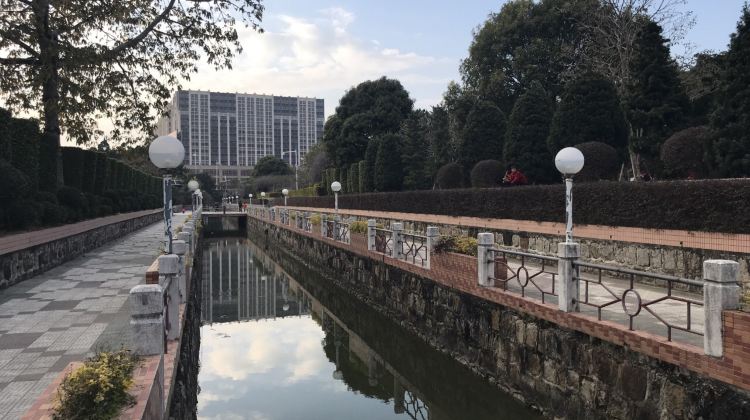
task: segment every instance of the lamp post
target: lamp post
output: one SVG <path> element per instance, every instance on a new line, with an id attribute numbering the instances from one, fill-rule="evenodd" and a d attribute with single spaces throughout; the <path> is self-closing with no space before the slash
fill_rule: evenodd
<path id="1" fill-rule="evenodd" d="M 286 211 L 287 203 L 287 197 L 289 193 L 289 190 L 285 188 L 283 189 L 282 190 L 282 194 L 284 197 L 284 205 Z"/>
<path id="2" fill-rule="evenodd" d="M 281 156 L 283 157 L 286 154 L 290 154 L 294 153 L 295 155 L 295 162 L 294 166 L 295 170 L 295 189 L 299 189 L 298 182 L 298 174 L 299 156 L 297 151 L 293 150 L 291 151 L 282 152 Z M 291 158 L 290 156 L 290 160 L 291 162 Z"/>
<path id="3" fill-rule="evenodd" d="M 264 208 L 265 206 L 265 201 L 264 203 L 266 194 L 265 192 L 261 192 L 261 204 Z"/>
<path id="4" fill-rule="evenodd" d="M 191 195 L 192 211 L 195 212 L 196 204 L 196 196 L 195 192 L 199 187 L 199 183 L 194 179 L 193 179 L 188 182 L 187 186 L 188 188 L 192 193 Z"/>
<path id="5" fill-rule="evenodd" d="M 335 213 L 338 214 L 338 193 L 341 189 L 341 183 L 337 181 L 335 181 L 331 183 L 331 188 L 334 193 L 335 197 Z"/>
<path id="6" fill-rule="evenodd" d="M 559 151 L 555 158 L 555 164 L 557 169 L 564 177 L 566 188 L 566 243 L 573 243 L 573 233 L 572 210 L 573 212 L 572 198 L 573 176 L 579 172 L 584 167 L 584 157 L 581 151 L 573 147 L 566 147 Z"/>
<path id="7" fill-rule="evenodd" d="M 249 211 L 252 212 L 252 200 L 253 194 L 251 193 L 249 194 L 248 195 L 249 202 L 248 207 Z"/>
<path id="8" fill-rule="evenodd" d="M 164 169 L 175 169 L 183 163 L 185 152 L 183 145 L 174 135 L 176 131 L 165 136 L 160 136 L 151 142 L 149 149 L 149 157 L 151 161 L 157 168 Z M 163 192 L 165 227 L 165 240 L 167 244 L 168 253 L 172 254 L 172 233 L 171 229 L 172 215 L 172 194 L 171 189 L 173 182 L 171 175 L 165 174 L 163 178 Z"/>

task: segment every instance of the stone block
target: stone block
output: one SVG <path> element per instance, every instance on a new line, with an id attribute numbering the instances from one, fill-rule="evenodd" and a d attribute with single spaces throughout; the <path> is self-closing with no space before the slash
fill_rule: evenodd
<path id="1" fill-rule="evenodd" d="M 650 267 L 650 254 L 649 249 L 645 248 L 638 247 L 636 250 L 636 264 L 641 267 Z"/>
<path id="2" fill-rule="evenodd" d="M 130 290 L 129 301 L 131 316 L 130 324 L 132 329 L 133 337 L 133 351 L 137 354 L 142 356 L 162 354 L 164 350 L 163 288 L 158 285 L 137 285 Z"/>
<path id="3" fill-rule="evenodd" d="M 719 357 L 723 356 L 723 323 L 722 312 L 739 308 L 740 288 L 737 283 L 739 264 L 733 261 L 723 260 L 706 260 L 703 265 L 704 291 L 704 352 L 708 355 Z"/>
<path id="4" fill-rule="evenodd" d="M 538 329 L 537 325 L 533 323 L 526 324 L 525 341 L 525 345 L 532 349 L 536 349 L 537 345 L 538 337 Z"/>
<path id="5" fill-rule="evenodd" d="M 187 250 L 187 243 L 183 240 L 179 239 L 181 240 L 174 240 L 173 243 L 173 253 L 179 256 L 186 254 Z"/>
<path id="6" fill-rule="evenodd" d="M 159 266 L 159 271 L 160 275 L 164 275 L 177 274 L 179 271 L 179 257 L 173 254 L 158 256 Z"/>

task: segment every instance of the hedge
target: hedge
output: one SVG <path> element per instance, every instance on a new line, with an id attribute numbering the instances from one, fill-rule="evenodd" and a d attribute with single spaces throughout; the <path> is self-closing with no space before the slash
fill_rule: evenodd
<path id="1" fill-rule="evenodd" d="M 63 165 L 64 185 L 70 187 L 71 187 L 82 191 L 84 158 L 83 149 L 75 147 L 61 147 Z"/>
<path id="2" fill-rule="evenodd" d="M 577 183 L 574 187 L 574 222 L 580 224 L 739 233 L 750 233 L 750 212 L 744 210 L 750 201 L 750 180 L 707 180 L 702 181 L 642 182 L 607 182 Z M 564 185 L 546 185 L 483 189 L 435 190 L 347 195 L 339 196 L 339 207 L 345 209 L 392 211 L 399 212 L 557 222 L 564 222 Z M 333 197 L 295 197 L 288 200 L 290 206 L 333 208 Z"/>
<path id="3" fill-rule="evenodd" d="M 97 153 L 90 150 L 83 150 L 83 171 L 82 190 L 87 193 L 95 193 L 96 178 L 103 175 L 96 172 L 97 166 Z"/>

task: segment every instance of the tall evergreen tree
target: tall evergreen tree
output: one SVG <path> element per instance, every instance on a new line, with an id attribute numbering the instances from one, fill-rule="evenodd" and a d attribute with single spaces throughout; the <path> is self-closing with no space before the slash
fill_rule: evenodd
<path id="1" fill-rule="evenodd" d="M 479 101 L 468 115 L 466 125 L 462 133 L 463 137 L 458 152 L 458 161 L 462 165 L 464 174 L 469 174 L 476 163 L 482 160 L 489 159 L 501 160 L 503 151 L 503 139 L 506 128 L 506 117 L 498 107 L 489 101 Z"/>
<path id="2" fill-rule="evenodd" d="M 539 83 L 533 83 L 530 89 L 525 92 L 516 102 L 508 122 L 503 154 L 506 164 L 514 164 L 523 172 L 524 172 L 531 183 L 546 183 L 554 181 L 557 177 L 552 156 L 547 146 L 547 140 L 553 115 L 554 105 L 547 93 Z"/>
<path id="3" fill-rule="evenodd" d="M 380 141 L 377 137 L 370 140 L 367 146 L 364 160 L 365 162 L 364 168 L 363 183 L 364 192 L 370 192 L 375 190 L 375 165 Z"/>
<path id="4" fill-rule="evenodd" d="M 628 136 L 627 123 L 615 87 L 613 83 L 596 74 L 586 74 L 572 81 L 568 84 L 554 115 L 547 144 L 550 152 L 554 155 L 561 148 L 577 144 L 596 141 L 607 144 L 617 149 L 623 149 L 627 146 Z"/>
<path id="5" fill-rule="evenodd" d="M 427 137 L 429 145 L 429 174 L 432 176 L 437 173 L 437 170 L 444 165 L 454 160 L 455 153 L 450 140 L 448 112 L 444 106 L 437 106 L 432 109 L 427 133 Z"/>
<path id="6" fill-rule="evenodd" d="M 662 36 L 662 29 L 657 23 L 649 22 L 641 28 L 636 41 L 636 48 L 632 66 L 632 83 L 628 90 L 627 106 L 628 118 L 632 132 L 630 146 L 634 152 L 650 157 L 658 156 L 661 144 L 673 133 L 681 128 L 689 111 L 689 102 L 681 83 L 677 64 L 671 57 L 667 39 Z"/>
<path id="7" fill-rule="evenodd" d="M 729 50 L 726 57 L 725 77 L 718 99 L 718 106 L 711 119 L 711 125 L 717 133 L 717 138 L 714 149 L 716 159 L 717 169 L 722 176 L 750 176 L 750 8 L 745 4 L 736 32 L 731 36 Z"/>
<path id="8" fill-rule="evenodd" d="M 404 166 L 403 170 L 404 174 L 403 188 L 407 190 L 429 189 L 432 185 L 432 178 L 428 166 L 428 155 L 429 145 L 427 136 L 430 120 L 430 116 L 429 112 L 422 110 L 416 110 L 411 116 L 402 123 L 401 132 L 400 132 L 404 139 L 401 155 Z"/>
<path id="9" fill-rule="evenodd" d="M 377 155 L 374 168 L 375 178 L 375 191 L 397 191 L 402 188 L 403 180 L 403 167 L 401 159 L 401 146 L 404 142 L 403 136 L 396 134 L 386 134 L 381 137 L 378 143 Z"/>

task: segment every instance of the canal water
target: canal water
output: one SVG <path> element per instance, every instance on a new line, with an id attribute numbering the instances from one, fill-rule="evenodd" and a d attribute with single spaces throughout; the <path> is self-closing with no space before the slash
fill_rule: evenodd
<path id="1" fill-rule="evenodd" d="M 537 415 L 447 356 L 434 350 L 422 341 L 313 272 L 305 270 L 305 278 L 292 278 L 258 246 L 243 238 L 213 239 L 204 243 L 202 267 L 202 316 L 198 408 L 198 417 L 202 419 L 313 420 L 322 419 L 406 419 L 430 420 L 537 419 Z"/>

